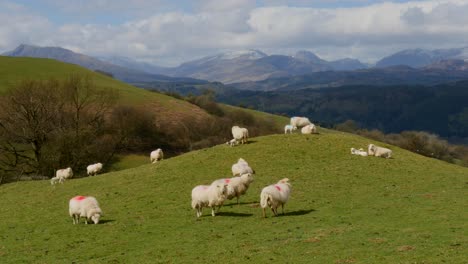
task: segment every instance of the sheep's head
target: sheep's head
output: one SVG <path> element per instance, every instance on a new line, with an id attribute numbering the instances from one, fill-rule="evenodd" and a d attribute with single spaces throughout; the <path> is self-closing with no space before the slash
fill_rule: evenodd
<path id="1" fill-rule="evenodd" d="M 277 183 L 280 183 L 286 184 L 290 185 L 289 180 L 288 178 L 284 178 Z"/>
<path id="2" fill-rule="evenodd" d="M 254 181 L 254 179 L 252 175 L 253 174 L 247 173 L 245 174 L 244 174 L 240 176 L 243 183 L 245 184 L 249 184 Z"/>
<path id="3" fill-rule="evenodd" d="M 293 126 L 292 130 L 293 128 L 293 130 L 297 130 L 297 126 Z"/>
<path id="4" fill-rule="evenodd" d="M 370 155 L 374 155 L 375 151 L 375 145 L 373 144 L 369 144 L 368 149 L 368 154 Z"/>
<path id="5" fill-rule="evenodd" d="M 91 216 L 91 220 L 95 223 L 93 224 L 98 224 L 99 222 L 100 216 L 101 218 L 101 213 L 97 213 L 99 212 L 96 213 Z"/>

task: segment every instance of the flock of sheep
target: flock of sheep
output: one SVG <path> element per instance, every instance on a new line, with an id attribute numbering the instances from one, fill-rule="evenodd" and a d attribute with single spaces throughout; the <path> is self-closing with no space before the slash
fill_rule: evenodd
<path id="1" fill-rule="evenodd" d="M 211 213 L 214 217 L 226 200 L 230 200 L 236 197 L 238 205 L 240 196 L 244 195 L 253 181 L 253 176 L 255 172 L 244 159 L 240 158 L 237 163 L 233 164 L 231 168 L 233 177 L 229 178 L 216 179 L 210 185 L 197 185 L 192 190 L 192 199 L 191 206 L 196 212 L 197 218 L 202 216 L 202 209 L 206 207 L 211 208 Z M 283 214 L 284 214 L 284 206 L 288 200 L 291 192 L 291 185 L 288 178 L 284 178 L 275 183 L 263 188 L 260 194 L 260 206 L 263 212 L 263 217 L 267 217 L 265 211 L 268 206 L 271 209 L 274 215 L 278 215 L 278 209 L 281 205 Z M 97 224 L 102 214 L 102 212 L 96 199 L 91 196 L 74 196 L 69 203 L 69 213 L 72 218 L 74 224 L 79 223 L 79 218 L 84 217 L 86 224 L 91 221 Z M 301 127 L 301 134 L 307 134 L 318 133 L 315 125 L 306 117 L 292 117 L 289 124 L 284 127 L 284 134 L 291 133 Z M 389 149 L 370 144 L 368 148 L 367 152 L 362 149 L 351 148 L 351 154 L 363 156 L 373 156 L 387 158 L 391 158 L 393 152 Z M 237 126 L 233 126 L 231 131 L 234 138 L 226 143 L 231 146 L 248 143 L 248 129 Z M 73 176 L 73 172 L 71 168 L 57 170 L 56 176 L 51 179 L 51 184 L 62 183 Z M 101 171 L 103 166 L 100 162 L 87 166 L 87 175 L 95 175 Z M 150 160 L 153 164 L 163 159 L 163 152 L 160 148 L 150 153 Z"/>

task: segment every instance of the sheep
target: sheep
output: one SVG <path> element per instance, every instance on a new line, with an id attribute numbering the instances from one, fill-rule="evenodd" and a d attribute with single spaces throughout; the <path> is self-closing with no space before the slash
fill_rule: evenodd
<path id="1" fill-rule="evenodd" d="M 202 209 L 205 207 L 211 207 L 212 211 L 212 216 L 215 216 L 216 207 L 218 207 L 218 213 L 226 198 L 227 192 L 227 184 L 223 183 L 216 183 L 216 181 L 209 185 L 198 185 L 192 189 L 192 202 L 191 204 L 192 208 L 196 210 L 196 214 L 198 219 L 202 214 Z"/>
<path id="2" fill-rule="evenodd" d="M 283 216 L 284 214 L 284 205 L 288 201 L 290 194 L 291 189 L 291 185 L 288 178 L 281 179 L 277 184 L 270 185 L 262 189 L 260 197 L 260 205 L 262 208 L 264 219 L 266 216 L 265 209 L 269 206 L 276 217 L 278 214 L 277 209 L 281 204 Z"/>
<path id="3" fill-rule="evenodd" d="M 368 149 L 368 155 L 373 156 L 387 158 L 391 158 L 392 154 L 392 150 L 374 145 L 375 144 L 369 144 Z"/>
<path id="4" fill-rule="evenodd" d="M 308 134 L 317 133 L 317 130 L 315 125 L 314 124 L 310 124 L 308 125 L 307 125 L 303 127 L 302 126 L 301 133 L 304 134 Z"/>
<path id="5" fill-rule="evenodd" d="M 230 141 L 226 142 L 226 144 L 231 146 L 232 147 L 236 145 L 238 145 L 238 141 L 235 139 L 231 139 Z"/>
<path id="6" fill-rule="evenodd" d="M 88 224 L 88 220 L 94 222 L 94 224 L 98 224 L 101 216 L 102 212 L 97 201 L 94 197 L 90 196 L 76 196 L 69 200 L 69 214 L 73 219 L 73 224 L 78 224 L 81 217 L 85 217 L 85 223 Z"/>
<path id="7" fill-rule="evenodd" d="M 231 170 L 232 168 L 232 175 L 235 176 L 239 176 L 246 173 L 255 174 L 255 172 L 248 164 L 244 159 L 240 158 L 239 158 L 238 162 L 232 165 Z"/>
<path id="8" fill-rule="evenodd" d="M 290 125 L 286 125 L 284 128 L 284 132 L 286 135 L 289 131 L 290 134 L 292 134 L 294 130 L 297 130 L 297 127 L 295 126 Z"/>
<path id="9" fill-rule="evenodd" d="M 312 124 L 310 120 L 306 117 L 292 117 L 290 120 L 290 125 L 294 127 L 303 127 L 307 125 Z"/>
<path id="10" fill-rule="evenodd" d="M 351 154 L 356 155 L 364 156 L 368 156 L 368 153 L 361 148 L 358 150 L 354 148 L 351 148 Z"/>
<path id="11" fill-rule="evenodd" d="M 245 194 L 249 186 L 253 181 L 254 180 L 252 174 L 248 173 L 244 174 L 241 175 L 241 176 L 216 180 L 214 183 L 221 184 L 227 184 L 226 200 L 227 199 L 232 200 L 235 196 L 237 199 L 237 204 L 239 204 L 239 197 L 244 194 Z"/>
<path id="12" fill-rule="evenodd" d="M 236 141 L 240 141 L 242 143 L 240 144 L 248 143 L 248 138 L 249 136 L 248 131 L 246 128 L 242 128 L 238 126 L 233 126 L 231 130 L 233 137 Z"/>
<path id="13" fill-rule="evenodd" d="M 163 159 L 163 152 L 161 148 L 159 148 L 155 150 L 150 153 L 150 159 L 152 164 L 154 164 L 158 161 Z"/>
<path id="14" fill-rule="evenodd" d="M 58 181 L 57 180 L 61 183 L 63 183 L 65 180 L 73 177 L 73 172 L 71 168 L 69 167 L 65 169 L 60 169 L 56 171 L 56 176 L 54 182 Z"/>
<path id="15" fill-rule="evenodd" d="M 98 174 L 102 169 L 103 165 L 102 163 L 98 163 L 94 164 L 87 166 L 87 175 L 90 176 L 94 176 Z"/>
<path id="16" fill-rule="evenodd" d="M 59 178 L 58 177 L 54 177 L 50 179 L 51 186 L 52 185 L 54 185 L 58 183 L 59 182 L 61 182 Z"/>

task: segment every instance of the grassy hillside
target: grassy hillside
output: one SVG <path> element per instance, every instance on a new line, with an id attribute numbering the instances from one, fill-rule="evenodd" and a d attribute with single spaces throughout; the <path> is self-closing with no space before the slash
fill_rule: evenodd
<path id="1" fill-rule="evenodd" d="M 206 263 L 221 261 L 225 263 L 458 263 L 466 263 L 468 239 L 468 204 L 467 193 L 468 169 L 421 156 L 390 146 L 394 152 L 394 159 L 385 159 L 350 155 L 349 147 L 365 147 L 371 141 L 354 135 L 337 132 L 324 132 L 319 135 L 277 135 L 254 138 L 250 144 L 233 148 L 221 145 L 167 159 L 156 165 L 147 164 L 136 168 L 87 178 L 70 180 L 53 188 L 47 181 L 14 183 L 0 186 L 0 257 L 2 263 Z M 241 156 L 256 170 L 255 180 L 239 206 L 228 200 L 218 216 L 210 217 L 208 208 L 204 210 L 204 216 L 197 220 L 190 206 L 190 191 L 197 184 L 208 184 L 215 179 L 229 176 L 231 165 Z M 292 194 L 284 216 L 262 219 L 258 204 L 260 191 L 263 187 L 285 177 L 290 178 L 293 186 Z M 99 200 L 105 215 L 99 225 L 73 225 L 68 215 L 68 200 L 75 195 L 93 195 Z"/>

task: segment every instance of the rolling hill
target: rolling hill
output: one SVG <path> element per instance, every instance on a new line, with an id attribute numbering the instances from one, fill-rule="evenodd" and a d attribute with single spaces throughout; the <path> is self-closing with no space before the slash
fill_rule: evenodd
<path id="1" fill-rule="evenodd" d="M 349 147 L 364 147 L 372 141 L 354 135 L 321 129 L 320 135 L 276 135 L 253 138 L 250 144 L 233 148 L 223 145 L 188 153 L 159 163 L 87 178 L 70 180 L 53 188 L 48 181 L 22 182 L 0 186 L 0 239 L 0 256 L 3 263 L 205 263 L 221 261 L 226 263 L 465 263 L 468 252 L 467 193 L 468 169 L 425 157 L 391 146 L 395 158 L 387 159 L 349 155 Z M 231 165 L 240 157 L 245 158 L 256 171 L 255 179 L 239 206 L 228 200 L 217 217 L 211 217 L 207 209 L 198 221 L 190 207 L 190 191 L 197 184 L 208 184 L 215 179 L 229 176 Z M 258 204 L 260 191 L 263 187 L 287 176 L 292 182 L 292 193 L 284 215 L 262 219 Z M 75 195 L 93 195 L 99 200 L 104 216 L 98 225 L 73 225 L 68 213 L 68 200 Z"/>

